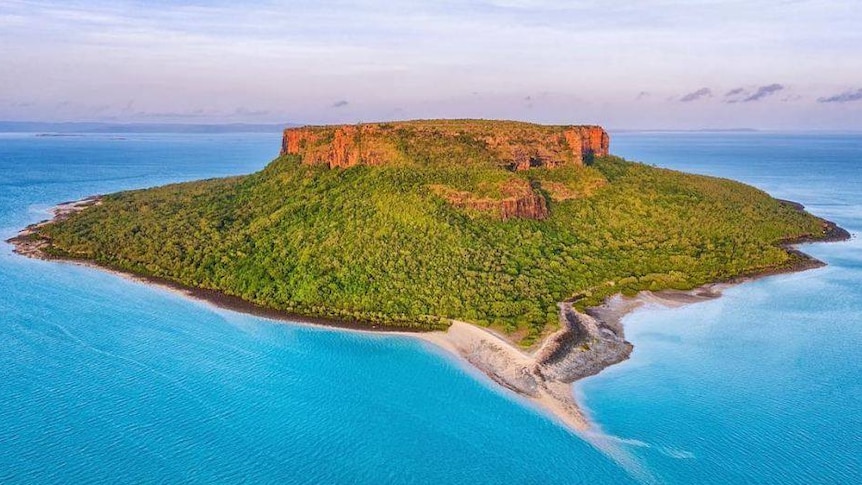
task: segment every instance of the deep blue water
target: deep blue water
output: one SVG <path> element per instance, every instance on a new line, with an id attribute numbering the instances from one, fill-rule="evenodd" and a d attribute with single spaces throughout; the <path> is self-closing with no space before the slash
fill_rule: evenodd
<path id="1" fill-rule="evenodd" d="M 636 348 L 633 359 L 579 385 L 577 390 L 609 438 L 602 452 L 428 346 L 407 338 L 360 334 L 276 323 L 219 309 L 99 271 L 71 265 L 28 260 L 11 254 L 8 244 L 0 247 L 0 483 L 89 482 L 476 483 L 625 483 L 635 481 L 678 483 L 859 483 L 862 448 L 862 377 L 858 350 L 862 341 L 862 255 L 858 239 L 847 243 L 807 246 L 805 250 L 831 263 L 828 268 L 756 281 L 732 289 L 721 299 L 677 309 L 639 311 L 626 319 L 627 331 Z M 136 135 L 47 138 L 0 134 L 0 235 L 4 240 L 24 225 L 47 217 L 46 209 L 58 202 L 93 194 L 178 181 L 251 172 L 263 167 L 278 151 L 279 135 Z M 739 179 L 794 200 L 856 232 L 862 225 L 862 136 L 828 135 L 813 137 L 755 134 L 621 134 L 612 137 L 613 152 L 663 166 Z"/>

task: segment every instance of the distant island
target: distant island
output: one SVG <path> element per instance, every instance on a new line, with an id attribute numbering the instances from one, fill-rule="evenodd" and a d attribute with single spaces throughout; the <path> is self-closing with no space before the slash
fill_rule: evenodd
<path id="1" fill-rule="evenodd" d="M 216 124 L 212 123 L 120 123 L 92 122 L 42 122 L 4 121 L 0 120 L 0 133 L 36 133 L 36 136 L 54 136 L 112 134 L 120 133 L 127 134 L 156 134 L 160 133 L 207 134 L 236 133 L 278 133 L 286 126 L 299 126 L 294 124 L 231 123 Z"/>
<path id="2" fill-rule="evenodd" d="M 733 181 L 657 168 L 611 156 L 609 135 L 599 126 L 548 126 L 509 121 L 467 120 L 427 120 L 338 126 L 310 126 L 285 129 L 280 155 L 261 171 L 250 175 L 177 184 L 94 197 L 58 206 L 55 219 L 30 226 L 11 241 L 19 253 L 34 257 L 85 262 L 181 290 L 224 306 L 277 318 L 361 329 L 412 332 L 465 358 L 500 384 L 538 402 L 576 430 L 590 426 L 571 396 L 570 383 L 627 358 L 631 350 L 618 319 L 634 303 L 617 295 L 632 297 L 645 290 L 682 303 L 715 296 L 714 283 L 819 266 L 823 264 L 789 247 L 793 243 L 846 239 L 845 230 L 804 211 L 800 205 L 775 199 L 761 190 Z"/>

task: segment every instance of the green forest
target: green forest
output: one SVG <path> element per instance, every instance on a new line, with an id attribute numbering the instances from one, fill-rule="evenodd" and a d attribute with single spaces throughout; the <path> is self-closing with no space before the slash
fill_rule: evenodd
<path id="1" fill-rule="evenodd" d="M 480 142 L 471 139 L 452 146 L 402 133 L 396 143 L 403 163 L 342 169 L 303 164 L 298 156 L 281 156 L 259 172 L 250 175 L 177 184 L 104 196 L 101 204 L 40 229 L 54 256 L 84 259 L 129 272 L 168 279 L 184 285 L 217 290 L 271 308 L 300 315 L 403 328 L 429 330 L 446 328 L 453 318 L 503 331 L 527 347 L 558 326 L 558 302 L 575 299 L 579 308 L 594 305 L 616 292 L 631 294 L 644 289 L 690 289 L 708 282 L 793 265 L 795 256 L 778 245 L 783 239 L 823 235 L 822 221 L 752 187 L 729 180 L 686 174 L 611 157 L 599 157 L 587 165 L 510 171 L 486 155 Z M 543 220 L 518 219 L 501 220 L 490 213 L 454 207 L 434 187 L 446 187 L 487 197 L 502 197 L 496 187 L 522 179 L 545 198 L 550 216 Z"/>

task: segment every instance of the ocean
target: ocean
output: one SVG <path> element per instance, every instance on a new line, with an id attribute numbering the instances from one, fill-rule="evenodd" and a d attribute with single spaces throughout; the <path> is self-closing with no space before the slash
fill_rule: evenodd
<path id="1" fill-rule="evenodd" d="M 830 264 L 826 268 L 758 280 L 729 289 L 722 298 L 676 309 L 645 308 L 625 317 L 627 336 L 636 346 L 632 359 L 578 384 L 575 390 L 602 432 L 586 441 L 430 345 L 407 337 L 373 335 L 282 323 L 228 311 L 94 269 L 22 258 L 0 245 L 0 482 L 5 483 L 465 483 L 859 483 L 862 479 L 862 375 L 858 350 L 862 341 L 862 254 L 858 238 L 844 243 L 808 245 L 803 249 Z M 5 240 L 27 224 L 48 218 L 51 205 L 86 195 L 257 171 L 278 153 L 279 134 L 126 134 L 56 137 L 0 133 L 0 237 Z M 738 179 L 794 201 L 856 233 L 862 226 L 862 135 L 611 133 L 613 153 L 665 167 Z"/>

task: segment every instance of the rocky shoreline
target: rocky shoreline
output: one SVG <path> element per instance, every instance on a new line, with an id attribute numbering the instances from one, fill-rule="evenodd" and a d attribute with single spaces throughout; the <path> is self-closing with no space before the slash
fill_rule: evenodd
<path id="1" fill-rule="evenodd" d="M 101 204 L 102 195 L 94 195 L 79 200 L 63 202 L 57 205 L 51 209 L 53 217 L 28 226 L 22 230 L 14 237 L 5 241 L 13 245 L 15 253 L 25 256 L 38 259 L 53 259 L 43 250 L 49 246 L 50 241 L 35 236 L 38 229 L 48 224 L 64 220 L 74 214 L 92 206 Z"/>
<path id="2" fill-rule="evenodd" d="M 456 354 L 500 385 L 535 403 L 539 407 L 551 412 L 555 417 L 576 431 L 588 431 L 591 424 L 573 397 L 571 385 L 576 380 L 596 374 L 606 367 L 627 359 L 634 346 L 625 340 L 619 319 L 601 320 L 573 309 L 570 303 L 562 303 L 560 307 L 560 329 L 546 338 L 538 349 L 531 354 L 525 353 L 506 340 L 489 331 L 464 322 L 454 322 L 447 332 L 435 332 L 417 335 Z"/>
<path id="3" fill-rule="evenodd" d="M 444 349 L 483 373 L 496 383 L 533 403 L 576 432 L 590 431 L 592 425 L 574 398 L 572 382 L 596 374 L 609 366 L 628 359 L 634 346 L 625 339 L 622 317 L 645 303 L 676 306 L 717 298 L 725 287 L 760 277 L 821 267 L 824 263 L 792 247 L 800 243 L 842 241 L 850 238 L 850 233 L 831 222 L 823 220 L 824 238 L 807 237 L 784 241 L 781 245 L 795 256 L 790 264 L 779 268 L 771 268 L 740 276 L 728 281 L 709 284 L 689 291 L 665 290 L 658 292 L 642 291 L 632 298 L 616 294 L 600 305 L 581 312 L 575 309 L 570 301 L 560 303 L 560 329 L 548 336 L 534 352 L 526 353 L 504 338 L 489 330 L 464 322 L 454 321 L 447 331 L 422 332 L 414 328 L 380 327 L 357 322 L 336 321 L 306 317 L 260 306 L 216 290 L 188 287 L 163 278 L 139 275 L 104 266 L 88 260 L 57 257 L 46 253 L 51 241 L 35 236 L 39 228 L 101 203 L 102 196 L 92 196 L 76 201 L 64 202 L 53 209 L 53 218 L 29 226 L 7 242 L 14 246 L 14 252 L 30 258 L 69 262 L 108 271 L 146 283 L 158 285 L 219 307 L 276 320 L 415 337 Z M 781 201 L 803 211 L 803 205 L 788 201 Z"/>

